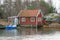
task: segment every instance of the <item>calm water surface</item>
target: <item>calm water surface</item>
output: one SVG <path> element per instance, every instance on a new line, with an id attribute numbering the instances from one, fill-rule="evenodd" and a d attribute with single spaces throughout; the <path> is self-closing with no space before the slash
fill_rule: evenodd
<path id="1" fill-rule="evenodd" d="M 53 29 L 45 29 L 47 30 L 43 29 L 37 29 L 37 30 L 36 32 L 36 28 L 18 28 L 20 29 L 8 30 L 1 30 L 0 28 L 0 40 L 4 40 L 6 39 L 2 39 L 5 38 L 12 37 L 8 39 L 5 40 L 15 40 L 19 39 L 20 40 L 58 40 L 56 39 L 60 40 L 60 31 L 57 31 Z M 3 38 L 1 38 L 1 37 L 2 37 Z M 12 39 L 13 38 L 15 39 Z M 17 38 L 17 39 L 16 39 L 16 38 Z"/>
<path id="2" fill-rule="evenodd" d="M 37 33 L 36 30 L 36 28 L 18 28 L 20 29 L 8 30 L 1 30 L 0 28 L 0 36 L 16 36 L 29 35 L 36 35 L 37 34 L 41 35 L 45 35 L 48 34 L 46 35 L 53 34 L 57 31 L 50 29 L 45 30 L 43 29 L 37 29 Z"/>

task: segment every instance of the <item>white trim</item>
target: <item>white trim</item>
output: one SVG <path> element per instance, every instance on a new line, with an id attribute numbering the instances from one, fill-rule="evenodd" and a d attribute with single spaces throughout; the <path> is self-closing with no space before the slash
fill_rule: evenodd
<path id="1" fill-rule="evenodd" d="M 36 18 L 36 34 L 37 32 L 37 16 Z"/>
<path id="2" fill-rule="evenodd" d="M 17 18 L 19 16 L 10 16 L 12 17 L 8 17 L 8 19 L 11 18 Z"/>
<path id="3" fill-rule="evenodd" d="M 22 13 L 22 9 L 18 14 L 17 16 L 20 17 L 18 16 Z"/>
<path id="4" fill-rule="evenodd" d="M 30 22 L 35 22 L 35 17 L 31 17 L 30 20 Z M 32 19 L 33 19 L 33 20 L 32 21 Z"/>
<path id="5" fill-rule="evenodd" d="M 41 22 L 42 20 L 41 16 L 40 18 L 39 16 L 37 19 L 38 22 Z"/>
<path id="6" fill-rule="evenodd" d="M 18 14 L 18 15 L 16 15 L 20 18 L 18 20 L 20 24 L 21 23 L 20 20 L 21 22 L 20 17 L 21 16 L 18 16 L 22 13 L 22 9 Z"/>
<path id="7" fill-rule="evenodd" d="M 43 18 L 43 14 L 41 10 L 41 12 Z"/>
<path id="8" fill-rule="evenodd" d="M 40 14 L 41 10 L 38 10 L 38 13 L 36 17 Z"/>
<path id="9" fill-rule="evenodd" d="M 41 11 L 42 10 L 38 10 L 38 13 L 36 17 L 36 32 L 36 34 L 38 29 L 37 28 L 38 27 L 37 24 L 38 21 L 37 18 Z"/>
<path id="10" fill-rule="evenodd" d="M 24 17 L 22 17 L 21 20 L 22 22 L 26 22 L 26 18 Z"/>

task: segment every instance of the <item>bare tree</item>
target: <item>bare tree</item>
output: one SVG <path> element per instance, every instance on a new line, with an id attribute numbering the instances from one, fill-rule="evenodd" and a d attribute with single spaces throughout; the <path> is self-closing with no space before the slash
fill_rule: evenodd
<path id="1" fill-rule="evenodd" d="M 5 0 L 4 3 L 5 6 L 4 9 L 6 15 L 4 15 L 5 17 L 6 18 L 10 16 L 16 16 L 19 12 L 21 8 L 21 4 L 20 6 L 21 2 L 21 0 Z"/>
<path id="2" fill-rule="evenodd" d="M 24 2 L 21 1 L 23 0 L 5 0 L 4 3 L 4 13 L 5 11 L 4 16 L 6 18 L 10 16 L 15 16 L 21 11 L 19 10 L 30 9 L 41 9 L 45 15 L 45 13 L 48 13 L 48 9 L 49 5 L 43 1 L 39 0 L 24 0 Z"/>

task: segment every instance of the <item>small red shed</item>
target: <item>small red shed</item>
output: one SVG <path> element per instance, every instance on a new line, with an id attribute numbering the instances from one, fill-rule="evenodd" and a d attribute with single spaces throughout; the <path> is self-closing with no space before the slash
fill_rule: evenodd
<path id="1" fill-rule="evenodd" d="M 42 23 L 42 18 L 43 16 L 41 10 L 21 10 L 19 14 L 18 14 L 21 27 L 22 26 L 30 26 L 33 25 L 31 26 L 41 25 Z"/>

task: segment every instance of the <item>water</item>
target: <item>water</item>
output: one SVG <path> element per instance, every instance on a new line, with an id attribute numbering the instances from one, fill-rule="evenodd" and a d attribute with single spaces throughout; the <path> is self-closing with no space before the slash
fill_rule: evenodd
<path id="1" fill-rule="evenodd" d="M 36 33 L 36 28 L 18 28 L 20 29 L 8 30 L 0 30 L 0 40 L 60 40 L 60 31 L 57 31 L 53 29 L 45 29 L 47 30 L 42 29 L 38 29 Z"/>

